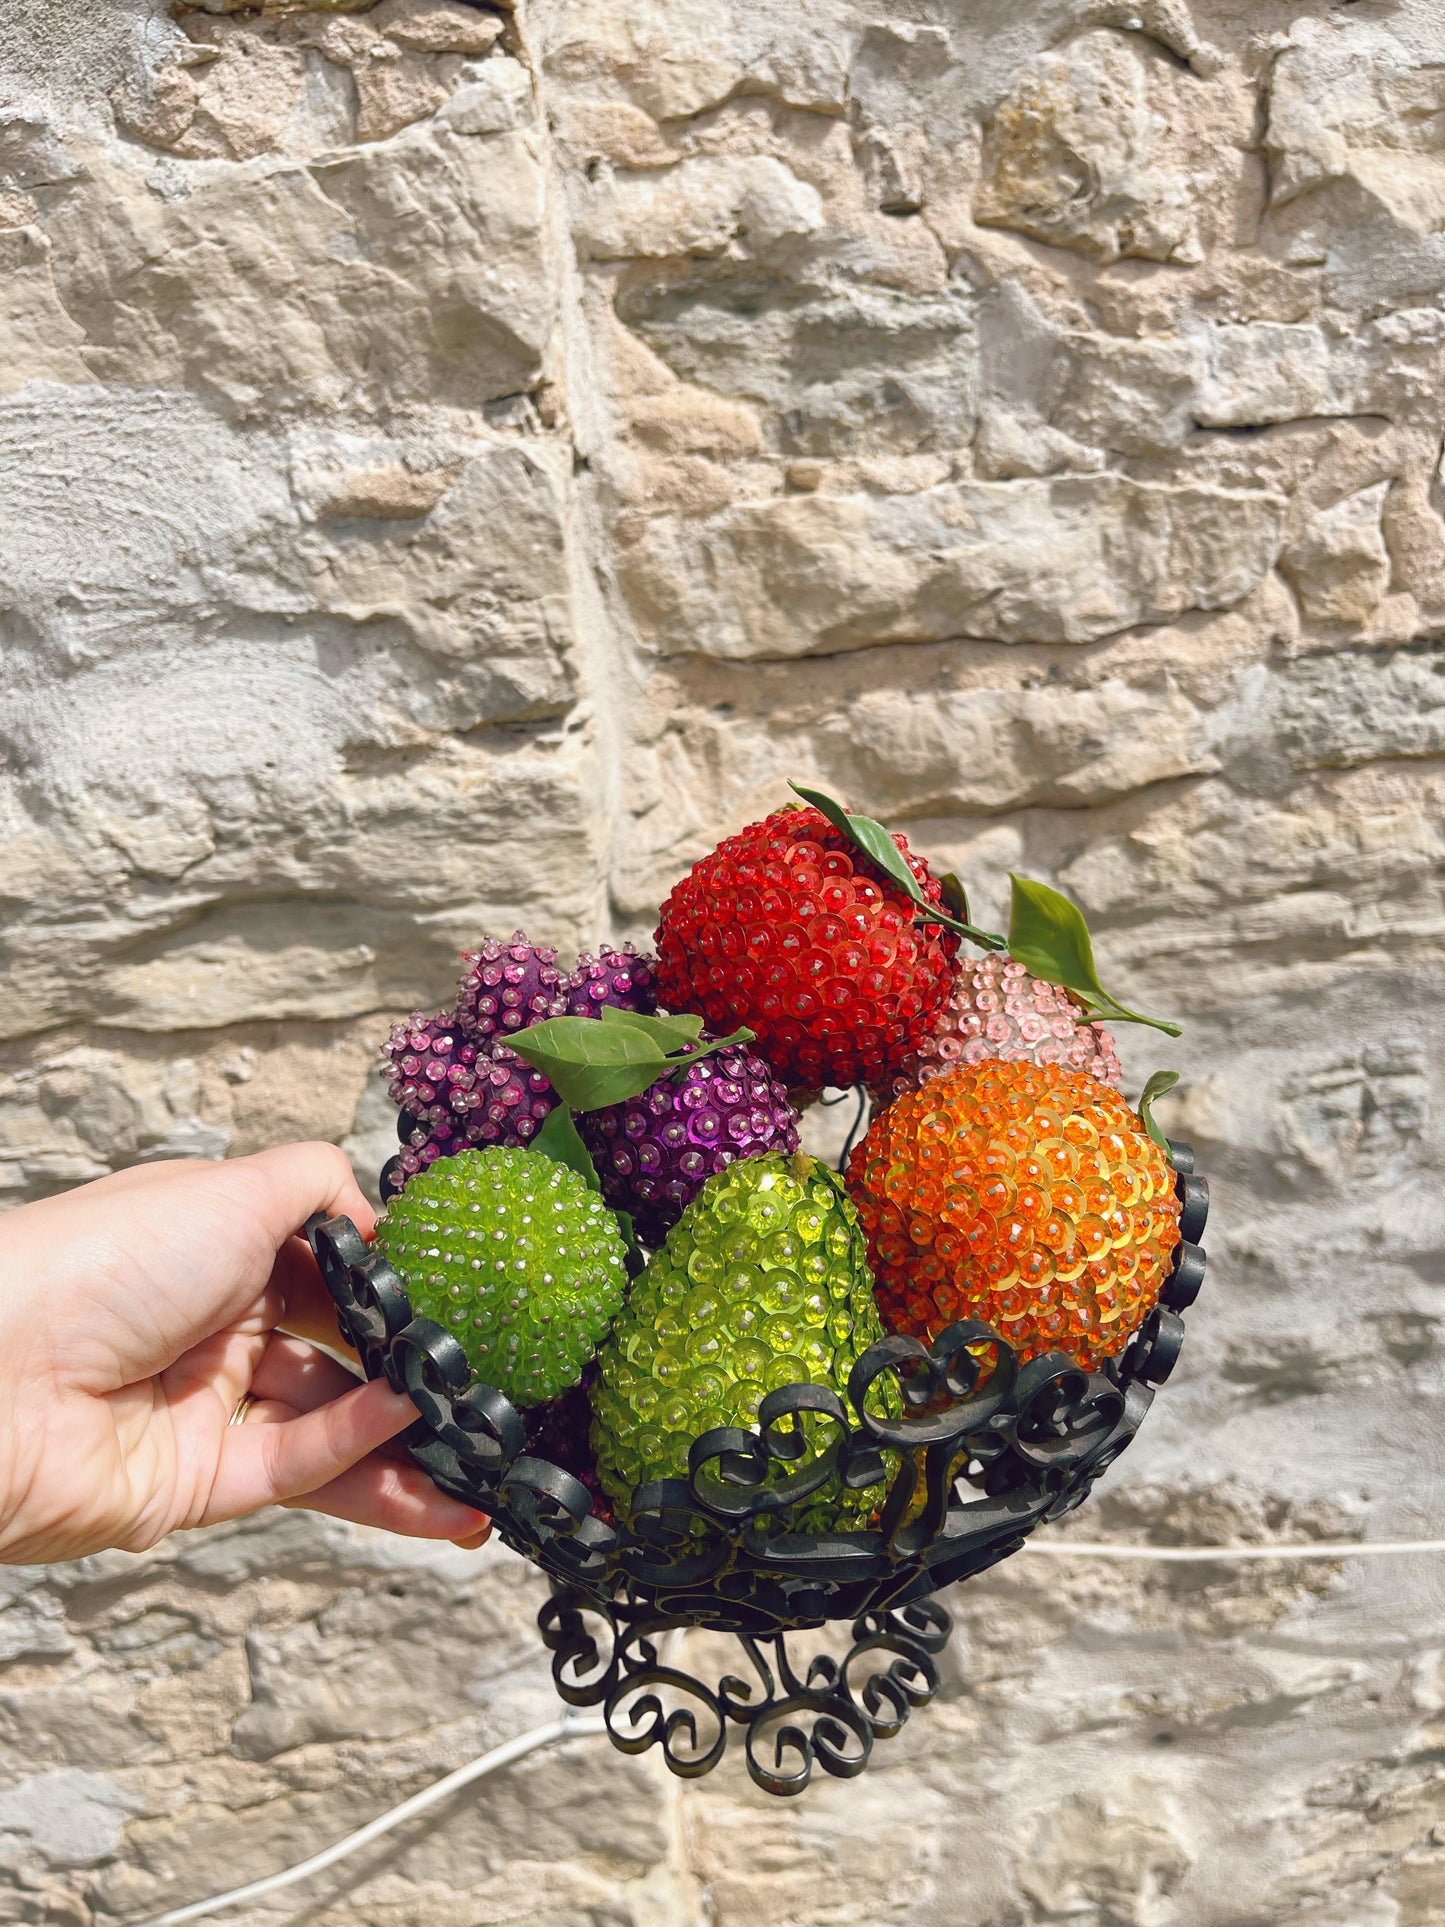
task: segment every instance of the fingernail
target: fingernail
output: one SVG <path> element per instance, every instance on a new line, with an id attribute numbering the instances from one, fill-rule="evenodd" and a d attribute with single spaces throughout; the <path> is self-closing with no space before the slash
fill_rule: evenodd
<path id="1" fill-rule="evenodd" d="M 490 1536 L 492 1528 L 492 1521 L 486 1518 L 481 1529 L 468 1536 L 453 1538 L 452 1543 L 461 1549 L 471 1550 L 479 1548 L 486 1543 Z"/>

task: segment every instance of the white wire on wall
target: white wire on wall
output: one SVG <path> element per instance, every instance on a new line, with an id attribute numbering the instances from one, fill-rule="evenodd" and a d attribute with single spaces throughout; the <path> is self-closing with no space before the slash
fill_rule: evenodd
<path id="1" fill-rule="evenodd" d="M 178 1927 L 226 1908 L 271 1894 L 329 1868 L 464 1787 L 548 1744 L 598 1735 L 605 1729 L 600 1715 L 582 1714 L 569 1707 L 561 1717 L 494 1749 L 449 1774 L 326 1849 L 285 1870 L 209 1898 L 150 1917 L 135 1927 Z"/>
<path id="2" fill-rule="evenodd" d="M 548 1744 L 600 1735 L 605 1729 L 603 1717 L 569 1708 L 558 1719 L 494 1749 L 449 1774 L 326 1849 L 285 1870 L 203 1900 L 133 1923 L 133 1927 L 176 1927 L 288 1887 L 330 1867 L 464 1787 Z M 1293 1544 L 1165 1547 L 1119 1543 L 1028 1539 L 1020 1550 L 1037 1556 L 1200 1563 L 1341 1559 L 1445 1552 L 1445 1539 L 1366 1542 L 1306 1542 Z"/>
<path id="3" fill-rule="evenodd" d="M 1170 1547 L 1082 1541 L 1030 1541 L 1021 1548 L 1024 1553 L 1056 1557 L 1076 1557 L 1192 1563 L 1267 1560 L 1336 1560 L 1345 1558 L 1445 1552 L 1445 1539 L 1378 1542 L 1307 1542 L 1285 1545 L 1197 1546 Z"/>

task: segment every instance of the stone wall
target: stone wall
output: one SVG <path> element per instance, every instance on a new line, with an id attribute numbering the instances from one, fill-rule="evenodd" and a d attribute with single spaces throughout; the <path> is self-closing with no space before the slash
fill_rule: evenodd
<path id="1" fill-rule="evenodd" d="M 1445 1524 L 1441 807 L 1445 797 L 1445 18 L 1430 0 L 534 0 L 513 12 L 452 0 L 168 9 L 162 0 L 7 0 L 0 31 L 0 1184 L 15 1202 L 147 1157 L 236 1153 L 304 1132 L 342 1140 L 373 1169 L 388 1126 L 367 1069 L 392 1014 L 443 996 L 460 945 L 517 923 L 565 946 L 636 934 L 685 864 L 808 775 L 900 825 L 996 918 L 1008 866 L 1053 879 L 1087 907 L 1116 994 L 1188 1020 L 1184 1042 L 1123 1038 L 1131 1081 L 1172 1060 L 1186 1075 L 1168 1116 L 1216 1179 L 1212 1277 L 1181 1377 L 1078 1529 L 1147 1542 L 1425 1534 Z M 295 1897 L 231 1917 L 404 1927 L 1035 1927 L 1438 1927 L 1445 1919 L 1445 1560 L 1157 1568 L 1019 1559 L 961 1594 L 943 1702 L 911 1723 L 864 1780 L 769 1804 L 732 1767 L 689 1787 L 593 1742 L 540 1755 Z M 503 1551 L 435 1553 L 289 1514 L 0 1586 L 0 1921 L 117 1923 L 297 1860 L 554 1705 L 530 1622 L 540 1583 Z"/>

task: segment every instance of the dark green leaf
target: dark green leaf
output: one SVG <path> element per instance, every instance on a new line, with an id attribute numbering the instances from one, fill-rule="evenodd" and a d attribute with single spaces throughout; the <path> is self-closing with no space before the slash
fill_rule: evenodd
<path id="1" fill-rule="evenodd" d="M 603 1006 L 600 1015 L 604 1023 L 626 1025 L 656 1040 L 666 1052 L 695 1042 L 701 1033 L 703 1022 L 702 1017 L 689 1013 L 674 1015 L 648 1015 L 611 1006 Z"/>
<path id="2" fill-rule="evenodd" d="M 1138 1103 L 1137 1112 L 1149 1136 L 1168 1156 L 1170 1152 L 1167 1138 L 1153 1117 L 1151 1107 L 1154 1100 L 1175 1086 L 1179 1081 L 1180 1074 L 1175 1071 L 1164 1070 L 1152 1074 L 1145 1084 Z"/>
<path id="3" fill-rule="evenodd" d="M 614 1210 L 613 1215 L 617 1221 L 627 1248 L 629 1260 L 628 1268 L 631 1275 L 636 1276 L 645 1267 L 646 1255 L 636 1236 L 632 1215 L 622 1210 Z"/>
<path id="4" fill-rule="evenodd" d="M 942 875 L 939 880 L 943 902 L 955 917 L 966 923 L 969 921 L 969 903 L 966 888 L 956 873 L 949 872 Z"/>
<path id="5" fill-rule="evenodd" d="M 1004 941 L 1000 935 L 979 930 L 966 921 L 950 915 L 929 901 L 889 831 L 874 819 L 850 813 L 823 792 L 808 788 L 790 780 L 789 786 L 798 795 L 818 809 L 925 912 L 926 916 L 987 949 L 1003 949 Z"/>
<path id="6" fill-rule="evenodd" d="M 586 1111 L 608 1106 L 643 1091 L 669 1068 L 666 1053 L 654 1037 L 630 1025 L 600 1022 L 590 1018 L 559 1017 L 546 1020 L 508 1036 L 507 1045 L 546 1076 L 563 1101 L 575 1110 Z"/>
<path id="7" fill-rule="evenodd" d="M 1011 874 L 1012 904 L 1008 951 L 1035 976 L 1064 987 L 1087 1001 L 1090 1016 L 1144 1024 L 1174 1036 L 1181 1034 L 1179 1025 L 1128 1011 L 1099 984 L 1088 926 L 1077 906 L 1050 886 Z"/>
<path id="8" fill-rule="evenodd" d="M 756 1032 L 743 1026 L 727 1036 L 710 1040 L 684 1052 L 670 1055 L 668 1060 L 669 1068 L 684 1069 L 691 1064 L 719 1051 L 748 1044 L 755 1040 Z"/>
<path id="9" fill-rule="evenodd" d="M 851 820 L 847 811 L 840 803 L 818 790 L 807 788 L 790 779 L 789 786 L 794 792 L 820 811 L 831 823 L 845 835 L 852 836 Z"/>
<path id="10" fill-rule="evenodd" d="M 592 1190 L 601 1193 L 601 1184 L 591 1155 L 577 1131 L 571 1110 L 565 1103 L 558 1103 L 548 1115 L 540 1129 L 530 1141 L 528 1148 L 565 1165 L 580 1175 Z"/>

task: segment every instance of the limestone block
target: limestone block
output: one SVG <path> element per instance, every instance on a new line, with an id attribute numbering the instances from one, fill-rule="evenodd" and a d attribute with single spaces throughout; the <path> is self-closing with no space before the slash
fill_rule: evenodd
<path id="1" fill-rule="evenodd" d="M 597 260 L 631 257 L 664 258 L 677 254 L 700 258 L 723 254 L 762 258 L 815 232 L 823 223 L 818 193 L 771 156 L 692 158 L 663 174 L 618 175 L 599 181 L 583 217 L 578 238 L 585 251 Z"/>
<path id="2" fill-rule="evenodd" d="M 29 1777 L 0 1795 L 0 1865 L 17 1872 L 36 1859 L 42 1866 L 59 1869 L 89 1867 L 112 1854 L 126 1820 L 139 1804 L 111 1779 L 79 1769 L 65 1769 Z"/>
<path id="3" fill-rule="evenodd" d="M 831 6 L 806 21 L 756 0 L 723 11 L 701 0 L 564 0 L 541 21 L 543 68 L 568 90 L 621 95 L 658 122 L 699 115 L 745 87 L 762 88 L 786 102 L 822 113 L 842 109 L 849 70 L 846 10 Z"/>
<path id="4" fill-rule="evenodd" d="M 1308 322 L 1221 322 L 1186 313 L 1165 332 L 1151 331 L 1138 338 L 1059 324 L 1016 284 L 1004 283 L 978 301 L 981 425 L 976 457 L 984 473 L 1003 476 L 1098 465 L 1100 445 L 1133 457 L 1182 449 L 1204 429 L 1235 429 L 1317 418 L 1374 416 L 1412 426 L 1438 419 L 1444 330 L 1436 310 L 1410 309 L 1345 330 Z M 1242 471 L 1259 466 L 1235 460 Z"/>
<path id="5" fill-rule="evenodd" d="M 85 333 L 64 309 L 55 288 L 50 265 L 50 247 L 42 231 L 23 218 L 17 225 L 0 227 L 0 395 L 8 394 L 30 382 L 86 382 L 89 373 L 80 351 Z"/>
<path id="6" fill-rule="evenodd" d="M 80 1182 L 142 1158 L 189 1156 L 220 1157 L 228 1150 L 229 1132 L 201 1118 L 199 1081 L 193 1061 L 175 1060 L 158 1073 L 139 1074 L 115 1053 L 77 1045 L 50 1057 L 38 1066 L 0 1077 L 0 1186 L 26 1187 Z"/>
<path id="7" fill-rule="evenodd" d="M 1287 260 L 1324 265 L 1332 294 L 1352 306 L 1402 305 L 1412 294 L 1427 296 L 1438 284 L 1443 260 L 1439 232 L 1445 199 L 1445 141 L 1440 132 L 1440 23 L 1428 15 L 1414 32 L 1399 32 L 1391 21 L 1360 23 L 1360 31 L 1342 34 L 1337 19 L 1306 17 L 1296 22 L 1272 69 L 1265 140 L 1271 164 L 1270 228 Z"/>
<path id="8" fill-rule="evenodd" d="M 1286 548 L 1280 565 L 1297 593 L 1303 613 L 1309 621 L 1358 625 L 1366 622 L 1382 600 L 1390 581 L 1390 559 L 1381 528 L 1381 515 L 1390 484 L 1383 481 L 1318 512 L 1304 534 Z"/>
<path id="9" fill-rule="evenodd" d="M 972 434 L 977 383 L 974 303 L 961 287 L 915 296 L 880 287 L 797 288 L 697 275 L 627 289 L 618 300 L 619 317 L 682 380 L 762 408 L 766 446 L 781 455 L 826 458 L 916 453 L 965 445 Z M 621 386 L 636 384 L 621 350 Z"/>
<path id="10" fill-rule="evenodd" d="M 0 435 L 20 459 L 8 472 L 27 504 L 1 562 L 19 672 L 1 703 L 3 738 L 26 772 L 22 786 L 7 771 L 4 835 L 12 877 L 44 876 L 37 922 L 11 923 L 5 941 L 16 971 L 7 1034 L 25 1029 L 24 1008 L 64 978 L 88 1010 L 126 1023 L 155 995 L 169 1015 L 142 1030 L 413 1004 L 418 985 L 487 925 L 486 894 L 532 891 L 530 806 L 560 781 L 581 814 L 585 747 L 561 734 L 514 742 L 509 724 L 533 734 L 576 696 L 559 495 L 549 470 L 520 445 L 451 437 L 403 441 L 298 431 L 291 443 L 233 427 L 178 394 L 110 399 L 89 387 L 15 399 L 0 414 Z M 400 954 L 417 941 L 416 895 L 439 862 L 449 875 L 443 897 L 459 908 L 404 966 Z M 419 834 L 400 830 L 397 812 L 423 764 L 431 801 Z M 302 562 L 302 509 L 352 512 Z M 210 639 L 182 639 L 180 609 L 197 590 L 213 599 Z M 591 872 L 554 852 L 544 870 L 563 903 Z M 492 857 L 478 889 L 474 838 L 505 840 L 511 852 Z M 398 970 L 378 992 L 377 957 L 397 943 Z M 45 665 L 82 657 L 60 694 Z M 141 893 L 126 913 L 115 908 L 128 876 Z M 375 500 L 380 472 L 392 498 Z"/>
<path id="11" fill-rule="evenodd" d="M 1190 1857 L 1179 1825 L 1147 1783 L 1111 1787 L 1109 1807 L 1096 1799 L 1074 1796 L 1040 1817 L 1020 1859 L 1020 1886 L 1045 1914 L 1075 1914 L 1096 1908 L 1131 1927 L 1147 1927 L 1164 1918 L 1168 1899 L 1189 1867 Z"/>
<path id="12" fill-rule="evenodd" d="M 1193 609 L 1225 608 L 1255 587 L 1278 553 L 1282 501 L 1263 492 L 1156 488 L 1103 476 L 1039 482 L 961 483 L 904 497 L 800 496 L 738 506 L 698 526 L 650 524 L 624 566 L 637 621 L 646 638 L 665 653 L 703 653 L 736 660 L 794 656 L 961 635 L 1018 642 L 1084 642 Z"/>
<path id="13" fill-rule="evenodd" d="M 1351 179 L 1401 225 L 1426 234 L 1438 225 L 1445 188 L 1445 145 L 1437 124 L 1445 98 L 1439 71 L 1386 25 L 1366 25 L 1363 29 L 1343 34 L 1334 20 L 1301 18 L 1272 66 L 1266 139 L 1272 158 L 1271 201 L 1277 207 L 1330 183 Z"/>
<path id="14" fill-rule="evenodd" d="M 207 23 L 191 35 L 196 44 L 144 81 L 117 89 L 113 99 L 118 124 L 141 141 L 187 159 L 245 160 L 266 153 L 342 143 L 353 135 L 355 118 L 338 84 L 341 78 L 296 50 L 278 45 L 273 37 L 230 22 Z"/>
<path id="15" fill-rule="evenodd" d="M 1080 249 L 1106 261 L 1132 255 L 1155 260 L 1197 261 L 1202 254 L 1192 184 L 1185 173 L 1161 164 L 1158 152 L 1164 127 L 1151 99 L 1150 71 L 1134 40 L 1124 34 L 1102 30 L 1080 36 L 1063 51 L 1040 54 L 1024 69 L 985 126 L 975 218 L 985 224 L 1007 226 L 1052 244 Z"/>
<path id="16" fill-rule="evenodd" d="M 172 201 L 158 201 L 132 169 L 97 162 L 93 188 L 58 207 L 50 224 L 56 286 L 66 310 L 87 333 L 87 361 L 98 376 L 140 387 L 190 382 L 228 407 L 255 414 L 273 406 L 374 406 L 408 400 L 471 405 L 537 385 L 554 314 L 543 240 L 544 175 L 526 130 L 471 136 L 439 121 L 382 143 L 338 151 L 305 167 L 264 160 L 199 176 Z"/>
<path id="17" fill-rule="evenodd" d="M 1202 426 L 1235 427 L 1310 416 L 1380 413 L 1393 418 L 1410 416 L 1423 405 L 1434 414 L 1445 338 L 1445 321 L 1436 310 L 1409 309 L 1367 323 L 1352 331 L 1327 331 L 1318 324 L 1255 323 L 1206 325 L 1194 335 L 1203 359 L 1196 408 Z"/>

